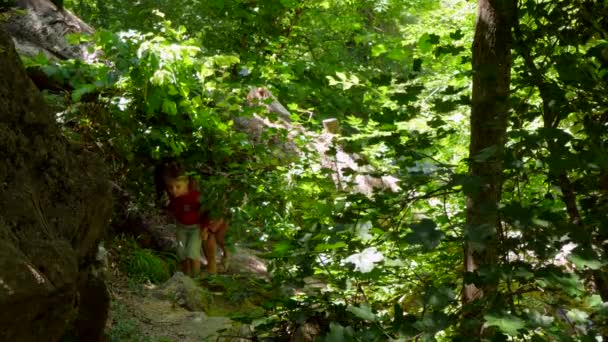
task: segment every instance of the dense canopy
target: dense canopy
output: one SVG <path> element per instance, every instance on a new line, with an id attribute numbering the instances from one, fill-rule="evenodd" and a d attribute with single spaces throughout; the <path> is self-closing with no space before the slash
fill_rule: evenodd
<path id="1" fill-rule="evenodd" d="M 153 166 L 165 158 L 179 158 L 199 182 L 206 206 L 215 214 L 231 216 L 229 242 L 262 251 L 270 271 L 258 309 L 231 318 L 251 325 L 257 340 L 278 340 L 292 334 L 294 325 L 316 323 L 318 339 L 329 341 L 492 340 L 552 341 L 597 340 L 608 335 L 608 4 L 604 1 L 580 0 L 396 0 L 242 0 L 224 1 L 142 0 L 131 2 L 112 0 L 64 0 L 61 5 L 95 28 L 95 33 L 67 34 L 68 41 L 96 52 L 91 60 L 69 59 L 41 54 L 22 57 L 29 71 L 41 70 L 55 85 L 42 91 L 69 139 L 104 157 L 112 182 L 130 194 L 129 203 L 141 213 L 154 210 Z M 247 98 L 247 93 L 262 86 L 275 95 L 254 106 Z M 301 288 L 313 277 L 325 285 L 315 291 L 289 293 L 277 289 Z M 334 117 L 340 125 L 338 134 L 323 132 L 322 121 Z M 276 99 L 289 111 L 289 116 L 264 109 Z M 144 274 L 152 282 L 161 282 L 167 277 Z M 364 191 L 357 190 L 361 183 L 372 184 Z M 263 125 L 250 132 L 252 121 Z M 245 286 L 239 294 L 248 297 Z"/>

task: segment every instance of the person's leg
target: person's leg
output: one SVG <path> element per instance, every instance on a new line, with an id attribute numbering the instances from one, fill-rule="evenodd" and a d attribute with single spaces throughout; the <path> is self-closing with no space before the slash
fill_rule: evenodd
<path id="1" fill-rule="evenodd" d="M 208 241 L 209 237 L 213 234 L 209 233 L 206 239 L 202 241 L 202 249 L 205 259 L 207 267 L 209 263 L 209 252 Z"/>
<path id="2" fill-rule="evenodd" d="M 177 256 L 179 263 L 179 270 L 185 274 L 188 274 L 189 270 L 189 263 L 186 257 L 187 234 L 180 226 L 175 227 L 177 247 Z"/>
<path id="3" fill-rule="evenodd" d="M 191 259 L 192 265 L 191 263 L 192 267 L 191 269 L 193 277 L 194 276 L 198 276 L 200 273 L 201 263 L 200 259 L 193 259 L 192 261 Z"/>
<path id="4" fill-rule="evenodd" d="M 180 261 L 179 262 L 179 271 L 183 272 L 181 273 L 187 274 L 188 268 L 188 261 L 186 260 L 182 260 Z"/>
<path id="5" fill-rule="evenodd" d="M 219 246 L 222 251 L 222 259 L 221 263 L 224 271 L 226 271 L 228 267 L 229 257 L 229 253 L 225 247 L 225 237 L 228 226 L 227 222 L 223 221 L 222 222 L 215 234 L 217 245 Z"/>
<path id="6" fill-rule="evenodd" d="M 207 269 L 210 274 L 214 274 L 217 272 L 216 261 L 216 241 L 215 234 L 210 233 L 205 243 L 205 254 L 207 261 Z"/>
<path id="7" fill-rule="evenodd" d="M 201 256 L 200 252 L 201 248 L 201 240 L 199 231 L 198 226 L 190 227 L 190 229 L 188 232 L 187 256 L 190 261 L 190 274 L 193 276 L 197 276 L 200 272 L 200 260 Z"/>
<path id="8" fill-rule="evenodd" d="M 187 258 L 184 260 L 185 266 L 185 271 L 184 273 L 189 276 L 192 276 L 192 259 Z"/>

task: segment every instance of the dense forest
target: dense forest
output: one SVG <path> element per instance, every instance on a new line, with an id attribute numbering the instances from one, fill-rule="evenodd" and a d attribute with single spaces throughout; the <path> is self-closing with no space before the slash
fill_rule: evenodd
<path id="1" fill-rule="evenodd" d="M 157 230 L 167 225 L 154 182 L 156 167 L 167 160 L 178 160 L 200 187 L 201 205 L 212 218 L 228 221 L 227 248 L 233 255 L 230 267 L 239 267 L 241 250 L 247 249 L 265 266 L 263 277 L 225 270 L 192 278 L 207 303 L 194 311 L 227 318 L 240 329 L 218 329 L 211 340 L 298 341 L 603 341 L 608 335 L 608 2 L 592 0 L 267 0 L 200 1 L 166 0 L 30 0 L 0 2 L 0 24 L 13 38 L 24 69 L 39 90 L 61 138 L 85 156 L 50 176 L 53 180 L 77 172 L 79 163 L 99 160 L 98 172 L 82 174 L 96 181 L 58 182 L 75 194 L 82 183 L 94 207 L 112 206 L 105 232 L 94 239 L 106 255 L 103 280 L 108 288 L 109 314 L 98 315 L 106 332 L 94 339 L 117 341 L 189 341 L 189 337 L 149 332 L 131 316 L 123 297 L 144 301 L 150 288 L 163 287 L 180 268 L 174 248 L 158 242 Z M 28 27 L 63 38 L 70 54 L 46 49 L 25 49 L 23 29 L 14 22 L 51 13 L 62 18 L 41 20 Z M 63 341 L 88 340 L 76 318 L 57 330 Z M 21 182 L 7 171 L 22 164 L 4 155 L 7 165 L 0 165 L 0 183 Z M 11 80 L 1 82 L 0 105 L 16 94 L 26 94 Z M 0 236 L 8 241 L 18 236 L 7 217 L 0 213 Z M 7 135 L 3 118 L 0 124 L 1 155 L 20 143 Z M 78 229 L 103 218 L 87 208 Z M 0 302 L 12 303 L 2 291 L 11 291 L 0 273 Z M 0 61 L 10 54 L 8 41 L 0 44 Z M 65 233 L 72 245 L 85 233 Z M 1 199 L 0 210 L 9 213 L 11 200 Z M 61 220 L 43 219 L 44 226 L 63 225 Z M 92 256 L 73 247 L 80 261 Z M 63 20 L 68 23 L 64 32 L 52 26 Z M 15 66 L 1 62 L 2 73 Z M 26 137 L 39 131 L 22 129 Z"/>

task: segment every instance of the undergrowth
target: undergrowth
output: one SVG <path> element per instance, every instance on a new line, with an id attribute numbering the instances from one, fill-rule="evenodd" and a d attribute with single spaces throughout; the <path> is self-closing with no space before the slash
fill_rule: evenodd
<path id="1" fill-rule="evenodd" d="M 128 278 L 136 283 L 143 283 L 148 281 L 155 284 L 159 284 L 169 279 L 176 269 L 177 262 L 174 254 L 170 253 L 164 253 L 148 249 L 141 248 L 133 238 L 122 235 L 115 236 L 111 243 L 114 257 L 115 256 L 119 270 L 128 276 Z"/>
<path id="2" fill-rule="evenodd" d="M 135 319 L 129 315 L 126 307 L 122 304 L 116 301 L 111 301 L 111 310 L 114 316 L 112 317 L 111 326 L 108 332 L 109 336 L 111 342 L 126 341 L 142 341 L 143 337 L 141 336 Z"/>

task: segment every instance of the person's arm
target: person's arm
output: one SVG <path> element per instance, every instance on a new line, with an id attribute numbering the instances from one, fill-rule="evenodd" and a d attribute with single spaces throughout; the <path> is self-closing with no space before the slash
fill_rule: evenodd
<path id="1" fill-rule="evenodd" d="M 200 218 L 200 230 L 201 240 L 206 241 L 208 237 L 209 233 L 209 228 L 210 222 L 208 216 L 205 212 L 202 212 Z"/>

